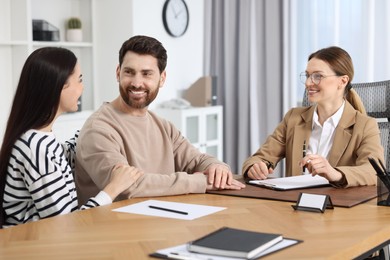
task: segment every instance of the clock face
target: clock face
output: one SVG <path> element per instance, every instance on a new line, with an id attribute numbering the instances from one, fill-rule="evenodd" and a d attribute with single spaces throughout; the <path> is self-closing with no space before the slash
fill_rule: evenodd
<path id="1" fill-rule="evenodd" d="M 167 0 L 164 5 L 163 10 L 163 20 L 164 26 L 167 31 L 170 35 L 174 37 L 178 37 L 182 35 L 186 32 L 189 22 L 189 14 L 187 6 L 184 0 Z"/>

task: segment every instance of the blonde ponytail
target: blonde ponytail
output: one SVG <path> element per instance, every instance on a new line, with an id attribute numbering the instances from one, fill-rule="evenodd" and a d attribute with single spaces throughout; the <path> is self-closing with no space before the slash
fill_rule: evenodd
<path id="1" fill-rule="evenodd" d="M 358 111 L 365 115 L 367 115 L 366 110 L 362 101 L 360 97 L 357 93 L 353 88 L 350 88 L 347 93 L 346 98 L 349 103 Z"/>

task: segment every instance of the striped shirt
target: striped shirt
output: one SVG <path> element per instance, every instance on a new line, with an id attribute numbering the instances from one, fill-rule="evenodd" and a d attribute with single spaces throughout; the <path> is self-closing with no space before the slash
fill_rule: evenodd
<path id="1" fill-rule="evenodd" d="M 8 166 L 3 202 L 3 207 L 6 213 L 6 217 L 4 227 L 11 226 L 57 215 L 68 213 L 78 209 L 77 193 L 73 176 L 76 141 L 78 137 L 78 131 L 74 137 L 64 144 L 60 144 L 56 139 L 53 133 L 34 130 L 29 130 L 20 137 L 14 145 Z M 85 205 L 81 206 L 81 210 L 107 204 L 112 202 L 111 198 L 105 192 L 101 191 L 96 197 L 89 199 Z"/>

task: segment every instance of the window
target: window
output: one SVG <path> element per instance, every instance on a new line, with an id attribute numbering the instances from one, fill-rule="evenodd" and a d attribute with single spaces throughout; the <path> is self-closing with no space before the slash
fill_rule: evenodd
<path id="1" fill-rule="evenodd" d="M 291 19 L 296 21 L 292 25 L 298 28 L 290 28 L 290 32 L 296 32 L 291 39 L 297 47 L 293 61 L 291 72 L 296 76 L 292 83 L 292 87 L 295 88 L 296 98 L 298 106 L 302 99 L 304 91 L 304 86 L 299 80 L 298 74 L 305 70 L 309 54 L 319 49 L 333 45 L 336 45 L 346 50 L 351 56 L 354 64 L 355 72 L 353 83 L 377 81 L 390 79 L 390 35 L 390 1 L 384 0 L 378 0 L 374 1 L 366 0 L 296 0 L 291 3 Z"/>

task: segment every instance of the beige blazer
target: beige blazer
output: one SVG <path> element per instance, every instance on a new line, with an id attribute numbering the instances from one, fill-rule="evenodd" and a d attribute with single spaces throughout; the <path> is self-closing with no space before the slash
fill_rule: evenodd
<path id="1" fill-rule="evenodd" d="M 376 119 L 364 115 L 354 109 L 350 103 L 346 101 L 344 111 L 336 129 L 333 145 L 329 153 L 328 160 L 330 164 L 345 175 L 347 183 L 342 185 L 345 187 L 367 185 L 375 185 L 377 180 L 375 171 L 369 162 L 367 157 L 379 158 L 384 162 L 384 153 L 380 141 L 380 133 Z M 275 167 L 281 159 L 286 158 L 286 176 L 301 175 L 303 170 L 299 166 L 299 162 L 302 158 L 303 151 L 302 151 L 304 140 L 308 141 L 311 135 L 313 114 L 315 110 L 315 106 L 309 107 L 300 107 L 289 110 L 282 121 L 257 152 L 247 159 L 243 164 L 242 173 L 246 173 L 250 166 L 257 162 L 262 161 L 269 162 Z M 338 186 L 337 182 L 332 184 Z"/>

